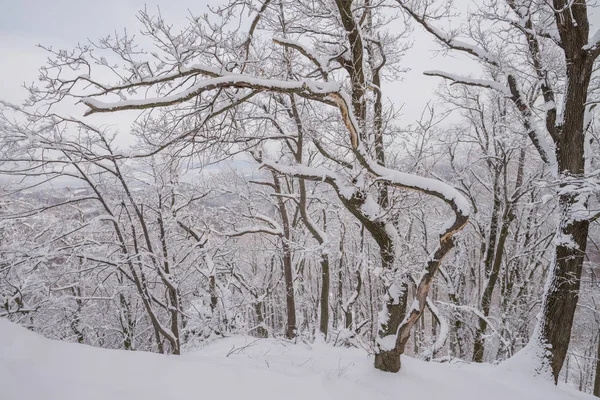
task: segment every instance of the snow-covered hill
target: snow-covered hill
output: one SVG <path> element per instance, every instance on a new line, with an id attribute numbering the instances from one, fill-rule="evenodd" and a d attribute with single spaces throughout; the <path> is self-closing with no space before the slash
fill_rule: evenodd
<path id="1" fill-rule="evenodd" d="M 357 400 L 372 399 L 517 400 L 594 399 L 569 388 L 558 388 L 543 380 L 526 377 L 505 367 L 459 363 L 449 364 L 428 363 L 404 357 L 402 370 L 398 375 L 373 370 L 372 361 L 362 350 L 334 348 L 324 344 L 308 345 L 295 345 L 275 340 L 257 340 L 250 338 L 232 338 L 219 340 L 203 349 L 178 357 L 145 353 L 99 349 L 81 345 L 49 340 L 0 318 L 0 400 L 100 400 L 243 399 L 278 400 L 302 399 L 307 400 L 332 399 Z"/>

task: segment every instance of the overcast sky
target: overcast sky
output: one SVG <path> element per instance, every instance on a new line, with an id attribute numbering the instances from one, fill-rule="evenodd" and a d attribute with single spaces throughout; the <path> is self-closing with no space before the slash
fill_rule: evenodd
<path id="1" fill-rule="evenodd" d="M 50 45 L 56 48 L 71 48 L 79 42 L 85 42 L 87 38 L 95 39 L 127 27 L 129 31 L 137 30 L 136 12 L 146 6 L 150 11 L 159 6 L 166 21 L 183 22 L 189 14 L 188 9 L 197 15 L 207 10 L 207 3 L 216 3 L 218 0 L 183 0 L 167 1 L 119 0 L 0 0 L 0 98 L 19 104 L 27 94 L 20 86 L 25 82 L 30 83 L 36 79 L 38 67 L 43 64 L 45 57 L 44 51 L 36 48 L 36 44 Z M 432 98 L 434 90 L 440 83 L 440 79 L 423 76 L 422 71 L 429 69 L 442 69 L 452 72 L 471 72 L 473 64 L 460 60 L 437 55 L 433 50 L 440 48 L 418 27 L 414 33 L 414 45 L 402 64 L 412 69 L 405 75 L 404 80 L 387 86 L 387 96 L 398 106 L 404 104 L 403 112 L 405 123 L 417 118 L 428 99 Z M 120 127 L 126 116 L 118 116 L 114 123 Z M 592 22 L 596 27 L 600 26 L 597 12 Z M 469 0 L 458 0 L 464 6 L 472 2 Z M 112 118 L 105 115 L 101 118 Z"/>

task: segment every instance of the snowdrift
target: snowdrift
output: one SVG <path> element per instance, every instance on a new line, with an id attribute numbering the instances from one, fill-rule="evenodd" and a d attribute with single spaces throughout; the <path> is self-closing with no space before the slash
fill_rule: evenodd
<path id="1" fill-rule="evenodd" d="M 422 400 L 521 400 L 595 399 L 566 387 L 557 387 L 541 379 L 531 378 L 505 367 L 459 363 L 448 364 L 428 363 L 404 357 L 402 371 L 396 375 L 373 370 L 371 358 L 362 350 L 334 348 L 324 344 L 306 345 L 273 340 L 257 340 L 250 338 L 231 338 L 219 340 L 204 348 L 181 356 L 162 356 L 157 354 L 100 349 L 82 345 L 49 340 L 0 318 L 0 400 L 107 400 L 244 399 L 277 400 L 300 399 L 310 400 L 331 399 L 355 400 L 412 398 Z"/>

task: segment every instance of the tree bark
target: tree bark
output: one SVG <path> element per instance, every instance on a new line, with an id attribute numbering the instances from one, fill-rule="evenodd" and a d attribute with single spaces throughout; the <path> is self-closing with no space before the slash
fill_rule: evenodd
<path id="1" fill-rule="evenodd" d="M 492 298 L 495 287 L 500 273 L 506 240 L 509 234 L 509 228 L 514 218 L 512 208 L 512 204 L 508 204 L 502 218 L 502 224 L 495 253 L 494 260 L 488 281 L 481 300 L 481 310 L 484 316 L 488 318 L 490 311 Z M 485 343 L 484 337 L 488 324 L 487 319 L 479 318 L 479 323 L 476 331 L 474 344 L 473 361 L 479 363 L 483 362 Z"/>
<path id="2" fill-rule="evenodd" d="M 264 325 L 265 325 L 265 322 L 263 310 L 264 305 L 263 302 L 256 302 L 254 305 L 255 310 L 257 319 L 257 326 L 255 330 L 255 333 L 257 337 L 262 338 L 267 338 L 268 336 L 268 332 Z"/>
<path id="3" fill-rule="evenodd" d="M 440 236 L 439 244 L 431 259 L 427 262 L 424 273 L 418 284 L 413 305 L 406 316 L 400 324 L 394 337 L 394 343 L 392 348 L 385 348 L 390 345 L 379 343 L 379 351 L 375 356 L 375 368 L 388 372 L 395 372 L 399 371 L 401 364 L 400 355 L 404 353 L 405 346 L 410 336 L 410 332 L 421 316 L 426 306 L 426 299 L 431 285 L 444 257 L 451 251 L 454 246 L 454 242 L 453 235 L 462 229 L 466 224 L 468 220 L 467 216 L 461 214 L 455 210 L 456 217 L 453 224 Z"/>
<path id="4" fill-rule="evenodd" d="M 284 233 L 282 239 L 282 257 L 284 273 L 284 278 L 286 302 L 286 310 L 287 318 L 285 334 L 286 338 L 293 339 L 296 335 L 296 312 L 294 288 L 293 275 L 292 253 L 289 244 L 291 237 L 291 232 L 289 219 L 286 207 L 282 198 L 278 196 L 279 210 L 281 216 Z M 276 193 L 282 193 L 281 184 L 279 179 L 275 173 L 273 173 L 274 184 Z"/>
<path id="5" fill-rule="evenodd" d="M 328 332 L 329 314 L 329 298 L 330 282 L 329 259 L 327 254 L 321 254 L 321 273 L 322 283 L 321 288 L 320 311 L 320 331 L 326 339 Z"/>
<path id="6" fill-rule="evenodd" d="M 568 350 L 575 311 L 578 303 L 580 283 L 588 236 L 589 222 L 586 217 L 577 215 L 583 210 L 587 210 L 587 199 L 585 195 L 569 192 L 560 194 L 559 203 L 561 214 L 553 267 L 550 274 L 542 307 L 538 330 L 542 344 L 549 349 L 551 370 L 556 383 Z M 582 177 L 585 173 L 585 107 L 593 64 L 593 59 L 588 51 L 581 49 L 588 41 L 589 27 L 585 2 L 577 0 L 573 6 L 568 7 L 573 13 L 563 12 L 556 14 L 557 25 L 564 47 L 566 62 L 566 74 L 567 80 L 564 107 L 564 124 L 558 125 L 555 135 L 556 153 L 559 173 L 562 178 L 573 177 Z M 565 5 L 563 0 L 555 0 L 555 6 Z"/>
<path id="7" fill-rule="evenodd" d="M 599 397 L 600 397 L 600 334 L 598 338 L 598 343 L 596 359 L 595 380 L 594 379 L 593 395 Z"/>

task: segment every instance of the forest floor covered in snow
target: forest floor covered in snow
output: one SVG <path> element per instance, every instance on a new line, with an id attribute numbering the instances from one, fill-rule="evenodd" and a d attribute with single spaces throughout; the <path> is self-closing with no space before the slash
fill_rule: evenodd
<path id="1" fill-rule="evenodd" d="M 99 400 L 141 399 L 145 400 L 206 399 L 341 399 L 348 400 L 414 398 L 421 399 L 476 400 L 594 399 L 567 387 L 557 387 L 540 378 L 532 378 L 513 368 L 516 363 L 501 366 L 426 362 L 404 357 L 401 372 L 394 374 L 377 371 L 372 367 L 372 359 L 361 349 L 335 348 L 326 344 L 293 344 L 278 340 L 261 340 L 239 337 L 216 340 L 208 346 L 181 356 L 165 356 L 143 352 L 131 352 L 101 349 L 83 345 L 49 340 L 0 318 L 0 400 L 72 400 L 76 399 Z"/>

